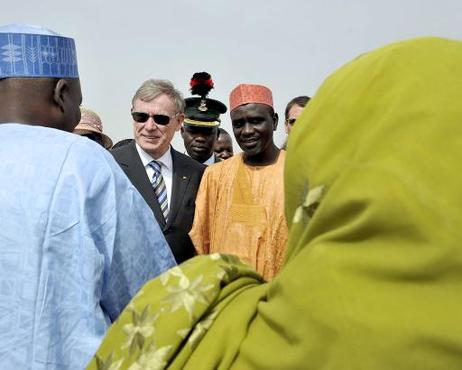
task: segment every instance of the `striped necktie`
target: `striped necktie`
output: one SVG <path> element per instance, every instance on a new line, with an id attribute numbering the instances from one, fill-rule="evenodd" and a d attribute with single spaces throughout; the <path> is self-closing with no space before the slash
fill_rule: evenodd
<path id="1" fill-rule="evenodd" d="M 166 221 L 168 216 L 169 211 L 168 206 L 168 202 L 166 186 L 163 177 L 161 173 L 161 166 L 159 162 L 153 160 L 149 164 L 150 167 L 153 168 L 154 172 L 151 182 L 159 203 L 161 210 Z"/>

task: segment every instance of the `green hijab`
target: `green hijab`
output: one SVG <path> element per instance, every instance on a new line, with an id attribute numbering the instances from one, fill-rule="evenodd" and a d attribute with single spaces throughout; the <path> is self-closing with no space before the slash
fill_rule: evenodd
<path id="1" fill-rule="evenodd" d="M 290 136 L 286 165 L 286 211 L 290 234 L 285 266 L 273 281 L 266 283 L 254 272 L 231 256 L 215 255 L 197 257 L 149 282 L 132 301 L 109 331 L 88 369 L 291 369 L 462 369 L 462 42 L 425 38 L 394 44 L 361 56 L 329 77 L 302 115 Z"/>

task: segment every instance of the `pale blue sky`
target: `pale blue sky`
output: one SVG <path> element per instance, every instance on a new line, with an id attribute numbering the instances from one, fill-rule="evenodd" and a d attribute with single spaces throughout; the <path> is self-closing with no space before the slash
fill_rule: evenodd
<path id="1" fill-rule="evenodd" d="M 61 0 L 4 2 L 0 14 L 0 24 L 25 23 L 41 25 L 76 40 L 80 75 L 84 98 L 84 105 L 98 112 L 104 122 L 104 131 L 116 141 L 132 136 L 130 104 L 134 92 L 146 78 L 168 78 L 188 97 L 189 80 L 194 72 L 205 70 L 211 73 L 216 85 L 209 96 L 227 103 L 230 90 L 239 83 L 248 82 L 264 84 L 273 90 L 276 109 L 282 118 L 285 104 L 294 96 L 314 93 L 324 79 L 334 70 L 357 55 L 390 42 L 418 36 L 431 35 L 462 39 L 462 0 L 327 0 L 323 1 L 301 0 L 276 1 L 272 0 L 224 0 L 114 1 L 81 0 L 77 2 L 65 2 Z M 276 143 L 281 144 L 285 137 L 282 119 L 276 133 Z M 174 147 L 182 150 L 182 141 L 178 134 L 174 141 Z M 224 128 L 230 131 L 229 115 L 222 118 Z"/>

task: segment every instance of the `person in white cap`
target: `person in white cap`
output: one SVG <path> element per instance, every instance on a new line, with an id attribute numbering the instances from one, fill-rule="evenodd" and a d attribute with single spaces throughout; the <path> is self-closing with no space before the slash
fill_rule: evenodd
<path id="1" fill-rule="evenodd" d="M 0 27 L 0 133 L 3 143 L 0 149 L 0 321 L 0 364 L 2 369 L 83 369 L 97 348 L 106 331 L 143 283 L 175 264 L 173 257 L 149 208 L 108 152 L 99 145 L 71 133 L 80 118 L 81 94 L 74 41 L 48 30 L 33 26 L 12 25 Z"/>

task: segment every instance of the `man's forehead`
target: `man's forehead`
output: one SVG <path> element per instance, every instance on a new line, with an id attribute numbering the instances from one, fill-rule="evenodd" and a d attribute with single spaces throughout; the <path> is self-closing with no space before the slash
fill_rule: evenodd
<path id="1" fill-rule="evenodd" d="M 220 135 L 217 141 L 220 145 L 227 146 L 232 146 L 232 139 L 230 135 L 222 135 L 224 134 Z"/>
<path id="2" fill-rule="evenodd" d="M 266 114 L 270 112 L 272 108 L 269 106 L 265 104 L 257 103 L 249 103 L 237 107 L 232 111 L 231 112 L 231 118 L 234 119 L 238 117 L 242 117 L 248 115 L 257 115 Z"/>
<path id="3" fill-rule="evenodd" d="M 223 150 L 226 149 L 232 150 L 233 146 L 233 141 L 232 143 L 231 138 L 227 138 L 225 139 L 220 137 L 215 143 L 215 148 Z"/>
<path id="4" fill-rule="evenodd" d="M 162 107 L 175 109 L 175 105 L 173 101 L 169 96 L 165 94 L 161 94 L 150 100 L 149 101 L 140 99 L 139 98 L 134 101 L 134 107 L 147 107 L 152 108 L 161 106 Z"/>
<path id="5" fill-rule="evenodd" d="M 304 109 L 306 107 L 296 104 L 295 104 L 290 108 L 289 112 L 296 111 L 300 111 Z"/>

